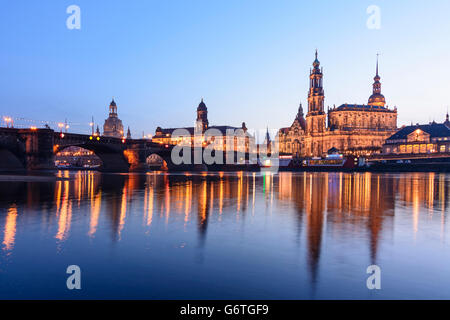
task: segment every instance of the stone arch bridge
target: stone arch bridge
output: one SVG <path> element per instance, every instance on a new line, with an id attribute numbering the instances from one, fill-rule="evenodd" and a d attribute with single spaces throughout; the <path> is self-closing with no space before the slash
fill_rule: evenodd
<path id="1" fill-rule="evenodd" d="M 129 139 L 125 140 L 118 138 L 68 133 L 62 133 L 56 132 L 50 129 L 26 129 L 0 128 L 0 170 L 20 169 L 35 170 L 55 169 L 54 158 L 57 153 L 70 146 L 77 146 L 92 151 L 101 159 L 103 164 L 101 169 L 104 171 L 120 172 L 146 170 L 146 158 L 152 154 L 156 154 L 163 158 L 166 162 L 169 169 L 173 169 L 173 165 L 170 159 L 172 147 L 158 144 L 142 139 Z"/>
<path id="2" fill-rule="evenodd" d="M 30 129 L 0 128 L 0 171 L 19 170 L 43 170 L 55 168 L 54 159 L 57 153 L 71 146 L 77 146 L 94 152 L 101 160 L 103 164 L 100 170 L 111 172 L 146 171 L 148 168 L 146 159 L 153 154 L 158 154 L 166 163 L 169 171 L 207 170 L 225 170 L 231 168 L 226 165 L 176 165 L 171 161 L 172 146 L 155 143 L 145 139 L 124 139 L 109 137 L 69 133 L 62 133 L 49 129 Z M 234 169 L 249 169 L 246 165 L 232 167 Z M 234 153 L 234 161 L 237 161 L 238 153 Z M 249 159 L 249 155 L 245 154 L 245 159 Z"/>

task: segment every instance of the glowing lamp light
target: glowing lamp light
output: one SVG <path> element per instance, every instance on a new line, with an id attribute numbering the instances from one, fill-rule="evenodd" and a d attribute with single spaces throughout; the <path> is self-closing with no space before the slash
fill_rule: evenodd
<path id="1" fill-rule="evenodd" d="M 100 139 L 100 137 L 97 137 L 97 141 L 101 140 Z"/>
<path id="2" fill-rule="evenodd" d="M 93 137 L 91 135 L 89 139 L 92 140 L 93 140 Z"/>
<path id="3" fill-rule="evenodd" d="M 64 136 L 64 133 L 61 133 L 60 136 L 62 138 L 64 138 L 65 134 Z"/>
<path id="4" fill-rule="evenodd" d="M 127 141 L 124 139 L 122 139 L 122 143 L 125 143 Z"/>

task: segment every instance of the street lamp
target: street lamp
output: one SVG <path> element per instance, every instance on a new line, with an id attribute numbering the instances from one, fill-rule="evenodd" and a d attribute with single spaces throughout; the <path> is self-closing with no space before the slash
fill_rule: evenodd
<path id="1" fill-rule="evenodd" d="M 94 125 L 95 125 L 94 121 L 94 117 L 92 115 L 92 121 L 90 123 L 92 135 L 94 135 Z"/>
<path id="2" fill-rule="evenodd" d="M 6 124 L 7 128 L 10 128 L 10 123 L 11 125 L 11 129 L 13 126 L 13 122 L 11 117 L 4 117 L 4 120 Z"/>
<path id="3" fill-rule="evenodd" d="M 62 133 L 62 129 L 64 126 L 64 124 L 62 123 L 58 123 L 58 127 L 60 128 L 60 132 Z"/>

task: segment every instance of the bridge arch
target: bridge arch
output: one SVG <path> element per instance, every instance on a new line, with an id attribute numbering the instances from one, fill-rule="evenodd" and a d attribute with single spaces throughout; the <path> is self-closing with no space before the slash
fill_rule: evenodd
<path id="1" fill-rule="evenodd" d="M 4 148 L 0 146 L 0 171 L 5 170 L 23 170 L 26 168 L 25 165 L 25 156 L 17 153 L 12 150 L 8 148 Z"/>
<path id="2" fill-rule="evenodd" d="M 25 142 L 16 135 L 12 134 L 8 132 L 0 132 L 0 170 L 22 170 L 26 169 L 26 161 L 27 163 L 26 153 Z"/>
<path id="3" fill-rule="evenodd" d="M 78 167 L 93 168 L 100 168 L 103 164 L 101 158 L 96 155 L 95 152 L 78 146 L 66 146 L 68 147 L 60 148 L 59 150 L 55 155 L 55 164 L 64 167 L 65 164 Z"/>
<path id="4" fill-rule="evenodd" d="M 148 168 L 148 169 L 153 171 L 155 170 L 168 171 L 168 165 L 165 159 L 157 153 L 153 153 L 149 155 L 148 155 L 146 159 L 146 164 Z"/>
<path id="5" fill-rule="evenodd" d="M 55 155 L 64 150 L 70 147 L 76 147 L 91 151 L 99 158 L 102 164 L 99 168 L 100 171 L 123 172 L 127 172 L 130 166 L 124 154 L 124 148 L 97 143 L 71 142 L 61 144 L 56 144 L 54 147 L 54 153 Z"/>

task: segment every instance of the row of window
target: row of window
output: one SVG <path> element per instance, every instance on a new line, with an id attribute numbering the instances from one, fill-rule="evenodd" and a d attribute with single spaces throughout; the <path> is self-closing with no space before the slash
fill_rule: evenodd
<path id="1" fill-rule="evenodd" d="M 443 153 L 446 152 L 450 152 L 450 145 L 440 145 L 440 146 L 433 144 L 415 144 L 413 145 L 401 145 L 397 148 L 398 147 L 387 147 L 386 149 L 386 153 L 393 153 L 410 154 L 414 153 L 416 154 L 423 153 L 421 154 L 430 153 L 435 153 L 439 152 Z"/>

